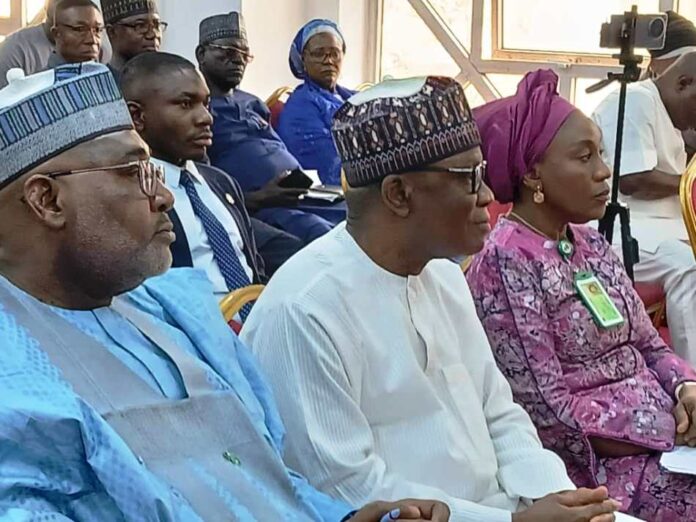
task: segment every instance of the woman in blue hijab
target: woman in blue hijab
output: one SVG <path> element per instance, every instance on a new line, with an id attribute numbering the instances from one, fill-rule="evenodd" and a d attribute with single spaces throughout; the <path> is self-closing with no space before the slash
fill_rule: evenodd
<path id="1" fill-rule="evenodd" d="M 346 48 L 344 38 L 337 25 L 332 20 L 316 19 L 309 22 L 298 32 L 291 46 L 289 61 L 291 70 L 295 77 L 303 81 L 290 96 L 280 117 L 277 131 L 289 150 L 305 169 L 316 169 L 323 184 L 330 185 L 340 185 L 340 176 L 341 164 L 331 134 L 331 126 L 333 115 L 354 92 L 338 85 L 338 81 Z"/>

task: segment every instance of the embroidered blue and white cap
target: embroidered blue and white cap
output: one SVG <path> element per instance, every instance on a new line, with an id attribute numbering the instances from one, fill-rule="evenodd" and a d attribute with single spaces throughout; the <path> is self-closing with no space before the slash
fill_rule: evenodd
<path id="1" fill-rule="evenodd" d="M 8 86 L 0 90 L 0 163 L 3 167 L 0 171 L 0 187 L 4 186 L 28 171 L 67 150 L 99 136 L 133 128 L 130 113 L 112 74 L 106 66 L 93 62 L 71 64 L 28 76 L 21 69 L 12 69 L 7 73 Z"/>

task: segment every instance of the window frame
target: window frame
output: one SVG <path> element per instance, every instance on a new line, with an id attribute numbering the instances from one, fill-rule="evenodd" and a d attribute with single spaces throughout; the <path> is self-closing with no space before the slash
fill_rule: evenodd
<path id="1" fill-rule="evenodd" d="M 5 37 L 15 31 L 20 29 L 26 25 L 25 14 L 25 6 L 23 0 L 10 0 L 10 12 L 11 14 L 9 18 L 4 18 L 0 17 L 0 35 Z"/>
<path id="2" fill-rule="evenodd" d="M 492 10 L 499 0 L 472 0 L 472 20 L 470 49 L 466 48 L 453 34 L 436 9 L 429 0 L 408 0 L 411 6 L 446 51 L 460 68 L 460 72 L 455 78 L 466 87 L 472 85 L 487 103 L 501 97 L 493 82 L 488 79 L 487 74 L 523 74 L 543 66 L 552 69 L 559 77 L 559 93 L 574 103 L 578 80 L 589 79 L 604 80 L 610 72 L 619 73 L 622 69 L 614 58 L 598 55 L 571 53 L 555 53 L 519 51 L 505 51 L 503 55 L 496 56 L 494 44 L 496 27 Z M 379 0 L 379 16 L 374 18 L 375 25 L 373 29 L 380 37 L 380 45 L 376 45 L 375 74 L 376 79 L 383 77 L 381 39 L 384 10 L 384 0 Z M 483 58 L 484 22 L 486 18 L 486 2 L 490 2 L 491 36 L 494 40 L 491 44 L 491 58 Z M 660 0 L 659 7 L 662 12 L 677 8 L 679 0 Z"/>
<path id="3" fill-rule="evenodd" d="M 492 59 L 497 60 L 537 62 L 544 62 L 565 63 L 573 65 L 582 65 L 612 67 L 617 61 L 608 54 L 601 54 L 577 52 L 567 52 L 540 50 L 505 48 L 503 43 L 504 21 L 504 5 L 507 0 L 491 0 L 491 11 Z M 659 6 L 662 7 L 662 1 Z"/>

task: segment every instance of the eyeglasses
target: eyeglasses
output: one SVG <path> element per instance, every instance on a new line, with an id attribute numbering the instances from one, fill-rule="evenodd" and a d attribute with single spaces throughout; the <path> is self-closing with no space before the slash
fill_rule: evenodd
<path id="1" fill-rule="evenodd" d="M 233 61 L 236 59 L 241 59 L 244 63 L 248 64 L 252 62 L 254 58 L 253 54 L 246 50 L 235 46 L 229 46 L 214 44 L 211 43 L 206 45 L 208 47 L 219 52 L 224 55 L 227 60 Z"/>
<path id="2" fill-rule="evenodd" d="M 163 184 L 165 179 L 164 170 L 161 166 L 155 164 L 149 160 L 139 160 L 123 164 L 106 167 L 99 167 L 66 171 L 62 171 L 42 174 L 50 178 L 55 178 L 79 174 L 102 172 L 112 172 L 124 174 L 132 176 L 138 175 L 140 188 L 144 195 L 151 199 L 156 197 L 159 184 Z"/>
<path id="3" fill-rule="evenodd" d="M 121 22 L 117 22 L 113 25 L 120 25 L 131 29 L 139 35 L 145 35 L 152 31 L 158 34 L 164 33 L 168 27 L 168 23 L 160 20 L 144 21 L 145 20 L 132 23 Z"/>
<path id="4" fill-rule="evenodd" d="M 68 28 L 71 31 L 82 36 L 85 36 L 90 33 L 98 37 L 101 37 L 105 29 L 105 27 L 101 25 L 97 26 L 79 25 L 74 25 L 59 23 L 55 26 L 60 26 Z"/>
<path id="5" fill-rule="evenodd" d="M 325 49 L 319 49 L 308 51 L 307 50 L 307 54 L 314 60 L 318 62 L 324 62 L 328 57 L 331 61 L 335 62 L 341 59 L 344 53 L 340 50 L 335 48 Z"/>
<path id="6" fill-rule="evenodd" d="M 450 167 L 426 166 L 416 169 L 410 169 L 412 170 L 424 172 L 446 172 L 461 175 L 466 175 L 470 181 L 470 194 L 477 194 L 480 190 L 487 171 L 487 161 L 483 161 L 474 167 Z"/>

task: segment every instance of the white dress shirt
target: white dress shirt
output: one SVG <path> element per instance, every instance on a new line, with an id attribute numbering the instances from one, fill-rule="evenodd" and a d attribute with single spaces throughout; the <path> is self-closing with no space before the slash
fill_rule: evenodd
<path id="1" fill-rule="evenodd" d="M 621 176 L 655 170 L 680 177 L 686 169 L 687 157 L 681 131 L 675 128 L 654 82 L 649 79 L 628 86 L 621 163 Z M 641 249 L 654 253 L 662 241 L 672 239 L 688 241 L 688 234 L 683 222 L 678 195 L 651 201 L 642 200 L 621 194 L 621 199 L 629 206 L 631 213 L 632 234 L 639 242 Z M 591 116 L 603 132 L 604 161 L 611 167 L 614 159 L 617 126 L 619 93 L 615 91 L 608 95 Z M 616 240 L 620 242 L 620 232 L 617 224 Z"/>
<path id="2" fill-rule="evenodd" d="M 194 267 L 204 270 L 212 283 L 217 297 L 221 299 L 229 292 L 223 276 L 214 258 L 210 244 L 202 222 L 195 214 L 191 203 L 185 189 L 180 183 L 182 170 L 186 170 L 190 173 L 199 196 L 208 209 L 216 216 L 227 232 L 243 268 L 251 280 L 253 280 L 253 272 L 248 263 L 244 251 L 244 243 L 237 222 L 200 174 L 193 161 L 189 161 L 182 167 L 160 160 L 152 158 L 154 162 L 164 167 L 165 171 L 165 184 L 175 197 L 174 209 L 180 220 L 184 230 L 191 254 Z"/>
<path id="3" fill-rule="evenodd" d="M 431 261 L 419 276 L 401 277 L 381 269 L 358 246 L 342 224 L 291 258 L 274 276 L 246 322 L 241 337 L 256 355 L 271 383 L 287 429 L 286 462 L 324 492 L 358 506 L 370 500 L 416 497 L 440 499 L 450 506 L 453 522 L 509 521 L 523 499 L 536 499 L 553 492 L 574 488 L 559 457 L 543 449 L 528 414 L 513 402 L 510 387 L 496 365 L 460 267 L 446 260 Z"/>

